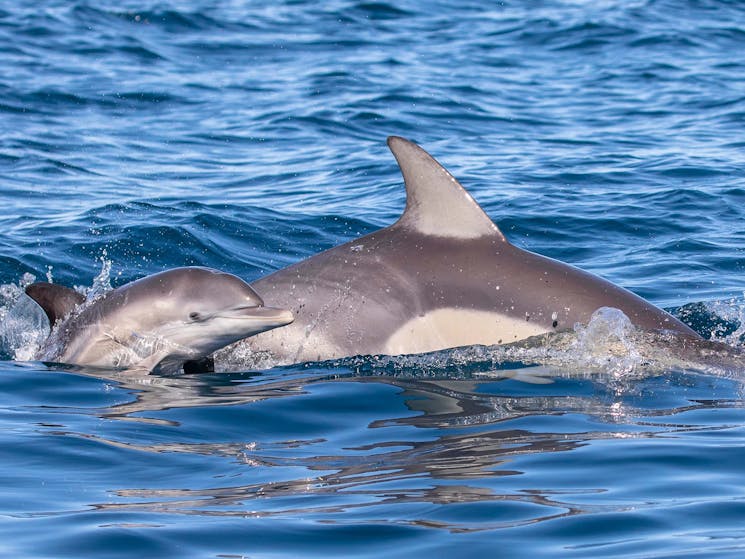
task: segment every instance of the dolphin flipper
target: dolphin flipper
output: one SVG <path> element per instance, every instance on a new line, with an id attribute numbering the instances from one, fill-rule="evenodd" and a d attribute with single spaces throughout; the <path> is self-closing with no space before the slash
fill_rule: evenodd
<path id="1" fill-rule="evenodd" d="M 41 282 L 29 284 L 25 289 L 26 294 L 30 297 L 42 308 L 49 320 L 50 326 L 53 326 L 59 320 L 66 317 L 74 308 L 84 302 L 85 298 L 83 295 L 72 289 L 51 283 Z"/>

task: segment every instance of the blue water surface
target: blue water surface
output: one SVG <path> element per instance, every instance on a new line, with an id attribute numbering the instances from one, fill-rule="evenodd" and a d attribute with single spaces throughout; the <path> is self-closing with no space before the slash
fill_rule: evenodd
<path id="1" fill-rule="evenodd" d="M 43 0 L 33 3 L 0 1 L 0 410 L 0 551 L 7 557 L 625 557 L 741 557 L 745 549 L 745 412 L 741 369 L 705 370 L 677 365 L 639 370 L 608 356 L 606 369 L 557 368 L 550 384 L 525 383 L 503 367 L 460 367 L 457 372 L 403 364 L 388 369 L 358 361 L 133 381 L 34 361 L 30 351 L 41 329 L 18 305 L 19 286 L 33 278 L 90 288 L 99 273 L 114 286 L 176 265 L 216 266 L 250 280 L 393 222 L 405 206 L 401 176 L 384 140 L 391 133 L 414 139 L 441 161 L 465 185 L 513 243 L 604 276 L 686 319 L 702 333 L 741 347 L 745 310 L 745 5 L 724 0 L 382 1 L 120 1 L 115 3 Z"/>

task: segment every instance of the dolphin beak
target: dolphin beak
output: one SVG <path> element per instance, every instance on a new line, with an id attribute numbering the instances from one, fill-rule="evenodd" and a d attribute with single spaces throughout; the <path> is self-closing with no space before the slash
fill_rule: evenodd
<path id="1" fill-rule="evenodd" d="M 268 330 L 289 324 L 294 321 L 294 315 L 290 310 L 278 308 L 261 306 L 251 306 L 238 309 L 235 316 L 242 319 L 250 319 L 252 323 L 256 325 L 257 332 Z"/>
<path id="2" fill-rule="evenodd" d="M 262 306 L 254 308 L 250 314 L 259 317 L 263 320 L 270 321 L 277 324 L 275 326 L 283 326 L 293 322 L 294 320 L 294 314 L 290 310 L 279 308 Z"/>

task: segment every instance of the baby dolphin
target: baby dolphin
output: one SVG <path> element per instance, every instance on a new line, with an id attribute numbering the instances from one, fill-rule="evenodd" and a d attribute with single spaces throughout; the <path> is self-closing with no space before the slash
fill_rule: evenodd
<path id="1" fill-rule="evenodd" d="M 201 360 L 220 348 L 254 334 L 291 323 L 294 318 L 291 311 L 278 308 L 265 307 L 261 297 L 245 282 L 236 276 L 209 268 L 185 267 L 169 270 L 139 279 L 111 291 L 89 304 L 84 304 L 85 297 L 74 290 L 53 284 L 40 282 L 27 286 L 26 292 L 45 311 L 53 330 L 40 352 L 41 360 L 89 366 L 123 369 L 139 372 L 177 373 L 187 363 Z"/>
<path id="2" fill-rule="evenodd" d="M 641 330 L 665 330 L 695 340 L 700 337 L 684 323 L 632 293 L 605 280 L 564 263 L 522 249 L 510 243 L 505 235 L 454 177 L 422 148 L 400 137 L 390 137 L 387 142 L 400 167 L 406 190 L 406 206 L 402 216 L 392 225 L 313 256 L 252 282 L 268 303 L 292 309 L 297 320 L 290 326 L 254 336 L 218 353 L 215 359 L 232 362 L 249 350 L 269 352 L 278 363 L 324 360 L 359 355 L 423 353 L 457 346 L 509 344 L 535 335 L 572 329 L 576 322 L 586 324 L 599 307 L 619 308 Z"/>

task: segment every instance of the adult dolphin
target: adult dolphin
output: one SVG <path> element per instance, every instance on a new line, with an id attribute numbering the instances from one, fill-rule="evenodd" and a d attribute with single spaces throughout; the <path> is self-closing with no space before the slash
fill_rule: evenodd
<path id="1" fill-rule="evenodd" d="M 89 304 L 85 304 L 85 298 L 75 291 L 55 284 L 39 282 L 27 286 L 26 293 L 41 306 L 53 327 L 58 322 L 40 353 L 39 358 L 43 360 L 89 366 L 124 369 L 134 372 L 158 372 L 166 374 L 180 372 L 185 363 L 198 362 L 215 351 L 242 338 L 292 322 L 293 316 L 289 310 L 264 306 L 262 299 L 248 284 L 236 276 L 208 268 L 184 267 L 169 270 L 139 279 L 111 291 Z"/>
<path id="2" fill-rule="evenodd" d="M 476 202 L 447 170 L 416 144 L 399 137 L 389 137 L 388 144 L 402 170 L 406 191 L 406 209 L 395 224 L 321 253 L 253 282 L 269 304 L 292 309 L 296 319 L 291 325 L 246 339 L 218 354 L 217 359 L 234 362 L 250 351 L 269 351 L 277 363 L 287 363 L 324 360 L 364 354 L 410 354 L 475 344 L 506 344 L 540 334 L 573 328 L 575 323 L 586 323 L 600 306 L 621 309 L 639 329 L 670 330 L 687 337 L 700 338 L 690 327 L 634 294 L 603 279 L 556 260 L 525 251 L 511 244 Z"/>

